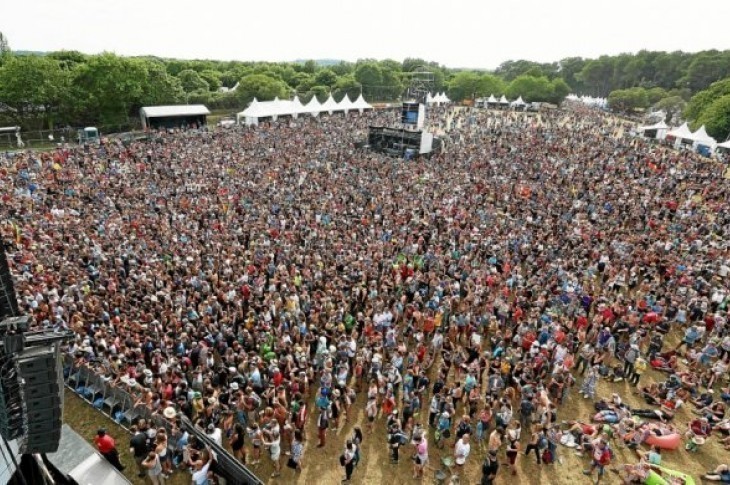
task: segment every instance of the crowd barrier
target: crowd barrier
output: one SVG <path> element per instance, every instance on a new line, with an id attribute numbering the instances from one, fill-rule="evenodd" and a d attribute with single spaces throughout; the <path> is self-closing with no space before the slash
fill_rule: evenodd
<path id="1" fill-rule="evenodd" d="M 124 389 L 110 384 L 86 365 L 76 363 L 71 355 L 65 355 L 63 359 L 64 381 L 65 385 L 97 410 L 120 425 L 126 430 L 139 419 L 144 419 L 157 428 L 164 428 L 169 436 L 173 436 L 172 423 L 143 404 L 136 404 L 136 399 Z M 226 449 L 218 445 L 207 436 L 204 431 L 197 427 L 185 416 L 181 414 L 180 419 L 182 429 L 193 435 L 202 443 L 209 447 L 217 458 L 211 468 L 214 473 L 225 480 L 225 484 L 236 485 L 263 485 L 264 482 L 257 477 Z"/>

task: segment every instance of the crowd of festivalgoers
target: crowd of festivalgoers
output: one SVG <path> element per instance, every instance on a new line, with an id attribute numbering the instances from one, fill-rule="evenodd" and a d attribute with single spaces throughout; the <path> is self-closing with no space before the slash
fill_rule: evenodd
<path id="1" fill-rule="evenodd" d="M 521 460 L 562 464 L 560 445 L 571 446 L 590 461 L 585 473 L 600 479 L 613 455 L 613 440 L 642 451 L 647 440 L 679 432 L 673 417 L 680 406 L 691 406 L 698 415 L 681 438 L 691 452 L 713 438 L 730 448 L 730 424 L 726 412 L 730 333 L 727 325 L 730 273 L 730 185 L 718 165 L 696 155 L 622 136 L 622 124 L 591 110 L 544 112 L 538 116 L 439 109 L 429 115 L 444 137 L 445 152 L 408 162 L 353 148 L 366 137 L 368 124 L 395 124 L 395 112 L 281 121 L 260 127 L 156 133 L 147 141 L 59 149 L 48 153 L 19 153 L 0 158 L 1 225 L 20 303 L 39 327 L 73 330 L 77 336 L 66 351 L 79 364 L 85 364 L 171 422 L 182 412 L 255 471 L 262 460 L 273 462 L 273 476 L 298 473 L 307 466 L 306 448 L 332 446 L 331 429 L 349 429 L 335 444 L 344 479 L 349 481 L 361 459 L 361 444 L 378 427 L 385 430 L 392 463 L 410 461 L 415 479 L 441 464 L 429 462 L 429 447 L 449 448 L 455 476 L 470 461 L 479 460 L 482 484 L 491 484 L 498 474 L 515 474 Z M 190 468 L 195 483 L 207 484 L 211 454 L 175 426 L 171 436 L 135 421 L 130 445 L 141 474 L 160 484 L 178 467 Z M 598 380 L 624 381 L 647 402 L 642 409 L 628 407 L 619 394 L 598 396 Z M 597 416 L 568 422 L 558 416 L 567 397 L 595 400 Z M 625 468 L 626 481 L 643 480 L 661 460 L 661 448 L 651 447 L 637 465 Z M 651 367 L 663 371 L 667 379 L 649 385 L 641 376 Z M 708 474 L 709 479 L 730 480 L 724 464 Z M 666 334 L 680 334 L 679 345 L 667 345 Z"/>

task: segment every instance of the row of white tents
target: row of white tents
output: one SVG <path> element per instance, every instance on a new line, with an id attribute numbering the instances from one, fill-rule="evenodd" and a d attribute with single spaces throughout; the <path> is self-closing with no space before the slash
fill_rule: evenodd
<path id="1" fill-rule="evenodd" d="M 427 94 L 426 101 L 427 104 L 434 104 L 438 105 L 451 103 L 451 100 L 447 96 L 445 92 L 435 94 L 434 96 L 430 93 Z"/>
<path id="2" fill-rule="evenodd" d="M 602 108 L 606 108 L 608 105 L 607 98 L 587 96 L 584 95 L 580 97 L 574 94 L 569 94 L 566 98 L 566 100 L 582 103 L 588 106 Z"/>
<path id="3" fill-rule="evenodd" d="M 331 94 L 324 102 L 320 103 L 316 96 L 312 96 L 311 100 L 306 104 L 302 104 L 297 95 L 291 100 L 281 100 L 277 97 L 271 101 L 258 101 L 255 97 L 246 109 L 237 114 L 237 122 L 252 125 L 258 124 L 259 120 L 270 118 L 274 120 L 281 116 L 289 116 L 296 118 L 300 115 L 306 115 L 317 116 L 321 113 L 332 114 L 336 112 L 342 112 L 346 114 L 351 111 L 356 111 L 360 113 L 368 109 L 372 109 L 371 105 L 365 101 L 362 94 L 353 102 L 347 94 L 337 103 Z"/>
<path id="4" fill-rule="evenodd" d="M 647 137 L 662 140 L 668 139 L 673 140 L 676 147 L 685 146 L 691 146 L 695 149 L 706 146 L 706 150 L 710 152 L 717 149 L 730 150 L 730 140 L 726 141 L 722 143 L 718 143 L 713 137 L 709 136 L 704 125 L 693 133 L 686 122 L 680 126 L 675 128 L 670 128 L 664 121 L 660 121 L 652 125 L 639 126 L 638 130 L 641 134 Z"/>
<path id="5" fill-rule="evenodd" d="M 476 106 L 487 107 L 491 107 L 500 106 L 504 107 L 511 106 L 509 107 L 519 108 L 527 106 L 527 104 L 521 96 L 510 102 L 503 94 L 498 100 L 493 94 L 485 99 L 483 98 L 475 100 Z"/>

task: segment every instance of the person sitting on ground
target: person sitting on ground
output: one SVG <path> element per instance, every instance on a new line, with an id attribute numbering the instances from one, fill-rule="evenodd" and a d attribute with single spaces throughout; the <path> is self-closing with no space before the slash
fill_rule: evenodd
<path id="1" fill-rule="evenodd" d="M 723 464 L 718 466 L 714 469 L 702 476 L 703 479 L 711 481 L 717 481 L 725 483 L 730 483 L 730 468 L 727 464 Z"/>

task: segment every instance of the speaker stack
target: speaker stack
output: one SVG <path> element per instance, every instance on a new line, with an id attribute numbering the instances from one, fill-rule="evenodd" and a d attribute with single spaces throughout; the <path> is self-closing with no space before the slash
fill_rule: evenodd
<path id="1" fill-rule="evenodd" d="M 17 359 L 18 372 L 26 417 L 25 424 L 26 431 L 24 444 L 21 448 L 22 453 L 51 453 L 57 451 L 61 435 L 62 401 L 62 375 L 60 371 L 58 346 L 54 345 L 50 348 L 39 347 L 25 350 Z"/>

